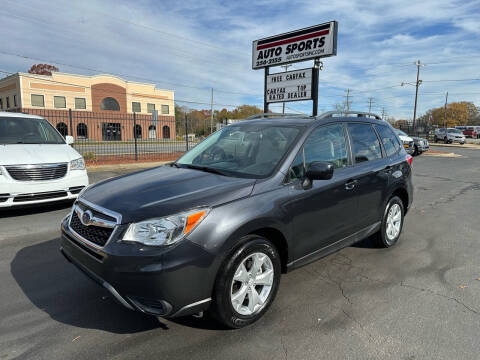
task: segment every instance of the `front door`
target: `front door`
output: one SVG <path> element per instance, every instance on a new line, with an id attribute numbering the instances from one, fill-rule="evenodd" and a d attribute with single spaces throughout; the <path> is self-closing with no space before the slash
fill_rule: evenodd
<path id="1" fill-rule="evenodd" d="M 346 184 L 350 171 L 344 125 L 340 123 L 321 126 L 313 131 L 307 139 L 302 149 L 294 162 L 290 171 L 290 177 L 292 181 L 290 185 L 291 200 L 288 205 L 288 211 L 292 216 L 292 225 L 295 242 L 295 258 L 298 259 L 327 246 L 349 235 L 355 231 L 355 225 L 352 221 L 357 214 L 357 204 L 353 192 Z M 326 161 L 334 165 L 334 174 L 330 180 L 316 180 L 312 182 L 311 188 L 305 189 L 302 185 L 302 180 L 305 172 L 313 161 Z"/>

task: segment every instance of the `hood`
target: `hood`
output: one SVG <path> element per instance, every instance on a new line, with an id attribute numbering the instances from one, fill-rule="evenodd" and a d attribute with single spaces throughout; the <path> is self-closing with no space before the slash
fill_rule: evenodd
<path id="1" fill-rule="evenodd" d="M 80 157 L 80 154 L 70 146 L 65 144 L 9 144 L 3 145 L 0 145 L 0 165 L 38 164 L 52 163 L 67 162 Z"/>
<path id="2" fill-rule="evenodd" d="M 401 140 L 405 142 L 410 142 L 414 140 L 411 137 L 402 135 L 398 135 Z"/>
<path id="3" fill-rule="evenodd" d="M 159 217 L 173 214 L 202 206 L 217 206 L 249 195 L 253 189 L 255 179 L 249 179 L 228 177 L 197 170 L 165 166 L 154 168 L 106 180 L 91 186 L 82 194 L 81 198 L 122 215 L 122 223 L 126 223 L 139 221 L 154 217 Z"/>

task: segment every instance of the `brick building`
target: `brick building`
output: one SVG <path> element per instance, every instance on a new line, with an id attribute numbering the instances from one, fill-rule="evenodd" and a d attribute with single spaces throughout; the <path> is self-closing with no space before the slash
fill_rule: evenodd
<path id="1" fill-rule="evenodd" d="M 52 75 L 38 75 L 26 73 L 16 73 L 0 80 L 0 110 L 17 111 L 44 116 L 64 135 L 71 135 L 83 141 L 122 141 L 134 139 L 134 135 L 139 139 L 174 139 L 176 134 L 174 108 L 174 91 L 157 89 L 151 84 L 126 81 L 118 77 L 110 75 L 101 75 L 87 76 L 53 72 Z M 154 111 L 158 116 L 153 116 Z"/>

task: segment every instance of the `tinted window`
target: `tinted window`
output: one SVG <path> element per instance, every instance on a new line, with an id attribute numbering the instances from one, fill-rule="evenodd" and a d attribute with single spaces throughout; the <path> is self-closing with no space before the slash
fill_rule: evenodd
<path id="1" fill-rule="evenodd" d="M 346 143 L 342 125 L 338 124 L 332 124 L 334 125 L 323 126 L 313 131 L 306 140 L 304 147 L 304 151 L 306 170 L 312 162 L 319 161 L 330 162 L 335 168 L 339 168 L 347 166 L 347 158 Z"/>
<path id="2" fill-rule="evenodd" d="M 396 154 L 400 149 L 400 145 L 397 138 L 391 129 L 387 126 L 379 125 L 375 126 L 379 134 L 381 139 L 387 156 L 390 156 Z"/>
<path id="3" fill-rule="evenodd" d="M 132 102 L 132 112 L 141 112 L 141 103 L 139 102 Z"/>
<path id="4" fill-rule="evenodd" d="M 303 149 L 301 149 L 298 154 L 291 166 L 288 176 L 289 181 L 291 181 L 297 179 L 302 179 L 304 176 L 304 166 Z"/>
<path id="5" fill-rule="evenodd" d="M 116 99 L 115 99 L 111 97 L 107 97 L 103 99 L 100 105 L 101 110 L 105 110 L 118 111 L 120 110 L 120 108 L 119 104 Z"/>
<path id="6" fill-rule="evenodd" d="M 357 163 L 374 160 L 382 157 L 380 144 L 378 140 L 377 136 L 371 124 L 350 123 L 348 126 L 349 131 L 352 142 L 352 150 L 356 164 Z"/>
<path id="7" fill-rule="evenodd" d="M 57 108 L 66 108 L 66 98 L 62 96 L 54 96 L 54 107 Z"/>
<path id="8" fill-rule="evenodd" d="M 169 105 L 161 105 L 161 110 L 162 114 L 168 114 L 169 112 Z"/>

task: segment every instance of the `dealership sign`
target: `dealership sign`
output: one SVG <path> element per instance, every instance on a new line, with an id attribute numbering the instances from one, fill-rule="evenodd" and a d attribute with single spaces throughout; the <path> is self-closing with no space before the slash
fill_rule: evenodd
<path id="1" fill-rule="evenodd" d="M 305 69 L 279 73 L 268 75 L 267 78 L 266 95 L 265 93 L 267 103 L 283 102 L 306 100 L 312 100 L 312 70 L 310 67 L 309 69 Z"/>
<path id="2" fill-rule="evenodd" d="M 337 39 L 337 21 L 332 21 L 326 23 L 258 40 L 253 41 L 252 54 L 252 68 L 257 69 L 289 63 L 297 62 L 336 55 Z"/>

